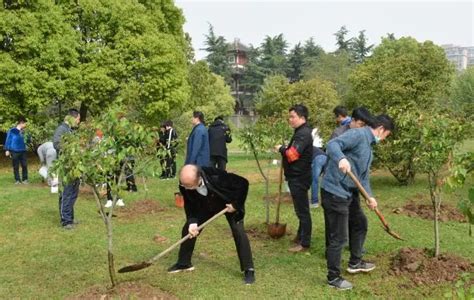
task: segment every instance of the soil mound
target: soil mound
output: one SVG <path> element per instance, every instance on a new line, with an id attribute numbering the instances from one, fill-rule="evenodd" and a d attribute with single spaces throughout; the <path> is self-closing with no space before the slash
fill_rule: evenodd
<path id="1" fill-rule="evenodd" d="M 431 204 L 421 204 L 411 201 L 401 208 L 398 208 L 393 211 L 395 213 L 403 214 L 407 215 L 411 217 L 419 217 L 424 219 L 433 220 L 434 218 L 434 212 Z M 466 218 L 457 208 L 442 204 L 441 204 L 439 220 L 445 222 L 447 221 L 466 222 Z"/>
<path id="2" fill-rule="evenodd" d="M 471 262 L 463 258 L 448 254 L 442 254 L 437 257 L 432 257 L 430 254 L 428 249 L 406 248 L 402 248 L 392 259 L 391 266 L 391 273 L 398 276 L 401 275 L 406 275 L 417 285 L 429 285 L 447 282 L 453 282 L 457 281 L 462 273 L 472 271 L 474 266 Z"/>

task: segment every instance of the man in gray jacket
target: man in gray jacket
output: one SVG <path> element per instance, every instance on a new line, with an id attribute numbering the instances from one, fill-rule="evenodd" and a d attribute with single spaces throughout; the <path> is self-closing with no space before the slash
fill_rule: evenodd
<path id="1" fill-rule="evenodd" d="M 349 130 L 340 136 L 330 141 L 327 145 L 328 162 L 321 186 L 322 205 L 324 210 L 325 225 L 326 235 L 328 239 L 326 247 L 326 254 L 328 273 L 327 277 L 329 286 L 341 289 L 352 289 L 352 284 L 341 277 L 340 263 L 342 250 L 348 238 L 348 223 L 353 222 L 350 239 L 350 250 L 351 254 L 347 271 L 350 273 L 369 272 L 376 268 L 374 264 L 362 260 L 362 251 L 367 231 L 367 226 L 360 222 L 361 226 L 357 226 L 357 219 L 366 218 L 361 208 L 355 209 L 350 209 L 353 198 L 352 190 L 356 188 L 355 184 L 346 173 L 351 170 L 360 181 L 371 197 L 368 201 L 369 208 L 373 209 L 377 208 L 377 201 L 372 196 L 369 178 L 370 168 L 373 156 L 372 151 L 372 145 L 384 140 L 394 129 L 393 119 L 386 115 L 381 115 L 376 118 L 371 126 Z"/>
<path id="2" fill-rule="evenodd" d="M 52 165 L 57 156 L 56 151 L 54 148 L 53 143 L 49 141 L 42 144 L 38 147 L 37 152 L 38 155 L 41 163 L 40 174 L 48 183 L 48 185 L 51 185 L 51 181 L 50 177 L 51 177 L 48 171 Z"/>
<path id="3" fill-rule="evenodd" d="M 74 220 L 74 205 L 78 196 L 80 180 L 78 178 L 65 184 L 62 191 L 59 195 L 59 208 L 62 227 L 67 230 L 74 229 L 74 224 L 77 224 Z M 79 111 L 75 109 L 69 109 L 68 114 L 65 118 L 63 123 L 58 126 L 54 133 L 53 140 L 53 145 L 59 158 L 61 152 L 61 139 L 63 135 L 72 133 L 73 129 L 79 125 L 80 119 Z"/>

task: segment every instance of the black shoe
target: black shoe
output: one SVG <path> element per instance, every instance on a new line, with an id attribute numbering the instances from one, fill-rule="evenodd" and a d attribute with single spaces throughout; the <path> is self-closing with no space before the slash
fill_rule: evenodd
<path id="1" fill-rule="evenodd" d="M 354 265 L 350 264 L 348 266 L 347 271 L 352 274 L 363 272 L 367 273 L 375 269 L 375 264 L 361 260 L 358 264 Z"/>
<path id="2" fill-rule="evenodd" d="M 328 283 L 329 287 L 335 288 L 339 290 L 348 290 L 353 288 L 351 287 L 353 287 L 351 283 L 341 277 L 338 277 L 330 281 L 328 279 Z"/>
<path id="3" fill-rule="evenodd" d="M 244 282 L 247 286 L 248 285 L 255 283 L 255 273 L 254 269 L 249 269 L 244 271 Z"/>
<path id="4" fill-rule="evenodd" d="M 176 273 L 184 271 L 193 271 L 195 268 L 191 265 L 193 264 L 185 265 L 181 265 L 177 263 L 175 264 L 169 268 L 167 269 L 168 273 Z"/>

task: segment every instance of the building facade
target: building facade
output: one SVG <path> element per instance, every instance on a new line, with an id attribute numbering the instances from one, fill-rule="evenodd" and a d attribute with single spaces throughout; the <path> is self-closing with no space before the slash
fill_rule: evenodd
<path id="1" fill-rule="evenodd" d="M 469 66 L 474 66 L 474 46 L 467 47 L 463 47 L 451 44 L 449 44 L 440 46 L 444 49 L 447 59 L 453 63 L 458 71 L 466 70 Z"/>

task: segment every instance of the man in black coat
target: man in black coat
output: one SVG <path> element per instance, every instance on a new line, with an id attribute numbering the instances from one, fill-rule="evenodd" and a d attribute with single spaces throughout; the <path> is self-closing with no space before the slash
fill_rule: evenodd
<path id="1" fill-rule="evenodd" d="M 231 132 L 229 127 L 224 123 L 222 115 L 215 118 L 213 123 L 209 125 L 208 134 L 209 134 L 210 154 L 210 165 L 219 169 L 224 170 L 226 169 L 227 157 L 227 149 L 226 144 L 232 142 Z"/>
<path id="2" fill-rule="evenodd" d="M 175 273 L 183 271 L 190 271 L 194 270 L 191 260 L 192 255 L 196 242 L 196 238 L 199 233 L 198 226 L 228 206 L 227 220 L 231 229 L 240 262 L 241 271 L 244 271 L 244 283 L 251 284 L 255 282 L 255 274 L 251 250 L 249 241 L 244 229 L 245 202 L 248 192 L 249 183 L 246 179 L 240 176 L 210 167 L 199 167 L 195 165 L 189 164 L 183 167 L 180 173 L 180 191 L 184 197 L 184 206 L 187 220 L 182 229 L 182 236 L 184 237 L 189 233 L 194 237 L 181 244 L 177 263 L 172 266 L 168 269 L 168 273 Z"/>
<path id="3" fill-rule="evenodd" d="M 288 145 L 277 145 L 276 150 L 280 152 L 282 156 L 283 165 L 285 176 L 288 181 L 290 191 L 293 201 L 295 212 L 299 220 L 299 225 L 294 242 L 297 244 L 289 249 L 290 252 L 303 252 L 308 251 L 311 241 L 312 224 L 309 206 L 308 193 L 312 180 L 312 168 L 313 142 L 310 128 L 307 123 L 309 113 L 307 108 L 304 105 L 298 104 L 289 109 L 289 124 L 294 129 L 294 133 Z"/>

